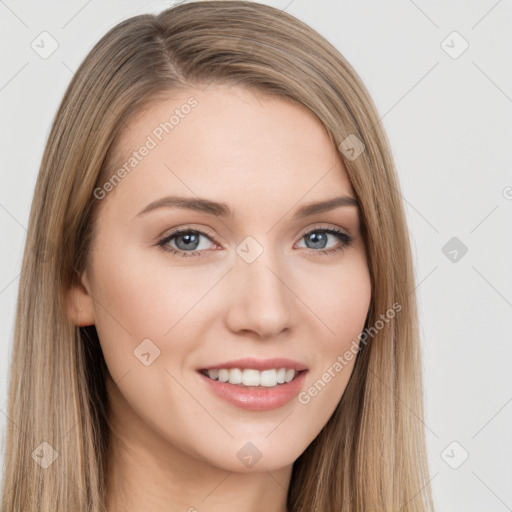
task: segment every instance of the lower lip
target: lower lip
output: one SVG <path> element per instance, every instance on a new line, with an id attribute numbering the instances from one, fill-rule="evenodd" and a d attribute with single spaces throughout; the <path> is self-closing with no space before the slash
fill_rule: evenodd
<path id="1" fill-rule="evenodd" d="M 307 371 L 301 371 L 291 382 L 280 384 L 274 387 L 243 387 L 211 379 L 198 371 L 199 376 L 203 379 L 213 392 L 230 403 L 240 408 L 252 411 L 266 411 L 278 408 L 289 402 L 297 396 L 302 388 Z"/>

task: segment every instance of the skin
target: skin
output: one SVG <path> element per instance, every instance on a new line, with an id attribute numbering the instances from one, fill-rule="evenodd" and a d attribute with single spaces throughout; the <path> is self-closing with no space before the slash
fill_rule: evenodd
<path id="1" fill-rule="evenodd" d="M 263 412 L 246 411 L 227 402 L 209 390 L 197 373 L 198 368 L 240 357 L 287 357 L 305 363 L 309 369 L 303 389 L 309 388 L 348 349 L 363 329 L 371 298 L 371 284 L 357 206 L 345 206 L 300 219 L 293 219 L 293 212 L 304 204 L 343 195 L 356 197 L 342 161 L 317 117 L 302 107 L 235 86 L 214 85 L 206 89 L 175 92 L 134 118 L 119 140 L 118 151 L 121 164 L 171 112 L 193 96 L 199 104 L 116 186 L 99 203 L 99 220 L 81 283 L 70 291 L 69 314 L 78 325 L 95 324 L 109 371 L 108 387 L 114 430 L 108 486 L 108 511 L 200 511 L 217 512 L 230 510 L 284 512 L 293 464 L 327 422 L 343 394 L 353 368 L 354 359 L 305 405 L 295 399 L 279 408 Z M 149 203 L 170 194 L 206 198 L 227 203 L 235 211 L 233 219 L 177 208 L 160 208 L 144 215 L 136 216 Z M 198 257 L 180 257 L 164 251 L 156 242 L 174 230 L 190 224 L 211 234 L 211 238 L 201 236 Z M 331 233 L 323 244 L 314 244 L 303 234 L 326 226 L 340 228 L 352 237 L 352 243 L 340 251 L 322 255 L 318 251 L 344 245 Z M 264 248 L 262 254 L 250 264 L 237 254 L 236 247 L 250 235 Z M 161 353 L 148 367 L 135 358 L 134 351 L 148 337 Z M 244 466 L 236 453 L 249 441 L 263 454 L 251 468 Z M 167 243 L 183 253 L 183 238 Z"/>

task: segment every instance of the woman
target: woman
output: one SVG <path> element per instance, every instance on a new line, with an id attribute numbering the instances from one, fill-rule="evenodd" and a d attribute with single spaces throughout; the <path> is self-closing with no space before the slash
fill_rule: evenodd
<path id="1" fill-rule="evenodd" d="M 309 27 L 285 12 L 262 4 L 239 1 L 201 1 L 177 5 L 157 15 L 139 15 L 118 24 L 97 43 L 73 77 L 52 126 L 37 181 L 21 275 L 10 382 L 5 479 L 2 511 L 85 511 L 264 510 L 273 512 L 380 511 L 423 512 L 432 508 L 424 442 L 421 367 L 412 263 L 407 227 L 390 149 L 375 107 L 359 77 L 336 49 Z"/>

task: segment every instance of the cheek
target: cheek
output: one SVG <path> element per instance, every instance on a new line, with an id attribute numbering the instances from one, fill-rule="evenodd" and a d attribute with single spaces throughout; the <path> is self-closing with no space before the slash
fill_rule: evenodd
<path id="1" fill-rule="evenodd" d="M 333 279 L 333 286 L 330 292 L 326 315 L 333 334 L 325 339 L 324 352 L 328 359 L 326 363 L 329 370 L 337 375 L 343 374 L 344 388 L 352 371 L 359 344 L 359 335 L 363 331 L 371 300 L 371 280 L 367 266 L 359 260 L 359 264 L 352 266 L 351 271 L 339 276 L 339 280 Z M 342 360 L 343 370 L 335 363 L 340 361 L 340 355 Z"/>
<path id="2" fill-rule="evenodd" d="M 192 300 L 197 297 L 199 280 L 191 270 L 184 267 L 173 267 L 172 255 L 160 254 L 157 247 L 139 247 L 135 242 L 129 243 L 112 233 L 111 238 L 106 235 L 97 244 L 103 248 L 94 254 L 94 291 L 99 303 L 96 311 L 103 323 L 118 322 L 131 334 L 147 336 L 152 335 L 160 337 L 182 316 L 187 308 L 192 306 Z"/>
<path id="3" fill-rule="evenodd" d="M 181 346 L 190 348 L 190 341 L 184 336 L 183 329 L 189 331 L 191 322 L 198 326 L 201 321 L 201 299 L 215 283 L 219 279 L 218 272 L 202 270 L 198 267 L 179 265 L 172 261 L 173 255 L 155 253 L 159 248 L 141 250 L 137 247 L 131 248 L 122 245 L 122 241 L 111 237 L 109 243 L 103 242 L 104 250 L 96 252 L 93 257 L 93 293 L 95 300 L 96 327 L 106 359 L 112 374 L 126 371 L 133 362 L 134 352 L 144 340 L 150 339 L 162 352 L 172 339 L 173 355 L 180 354 Z M 114 249 L 123 246 L 123 250 Z M 160 358 L 160 364 L 164 358 Z"/>
<path id="4" fill-rule="evenodd" d="M 362 265 L 354 265 L 338 275 L 331 275 L 324 295 L 320 302 L 323 306 L 322 310 L 325 315 L 325 321 L 332 331 L 332 342 L 338 339 L 341 343 L 348 337 L 352 338 L 355 331 L 360 332 L 363 328 L 370 304 L 371 298 L 371 285 L 370 276 L 367 267 Z"/>
<path id="5" fill-rule="evenodd" d="M 312 422 L 310 432 L 321 429 L 335 409 L 345 390 L 353 370 L 359 346 L 359 335 L 363 330 L 371 299 L 371 284 L 370 275 L 365 261 L 357 256 L 346 261 L 346 265 L 329 274 L 329 278 L 321 273 L 316 281 L 317 285 L 326 283 L 323 288 L 318 286 L 308 293 L 308 301 L 316 306 L 315 313 L 319 320 L 316 324 L 319 328 L 316 335 L 311 338 L 315 340 L 316 356 L 315 371 L 309 373 L 304 389 L 297 401 L 309 411 L 308 415 Z"/>
<path id="6" fill-rule="evenodd" d="M 307 306 L 312 316 L 317 318 L 318 333 L 316 337 L 320 339 L 323 354 L 331 354 L 340 350 L 362 331 L 370 305 L 372 292 L 371 287 L 371 279 L 364 252 L 360 251 L 355 251 L 346 254 L 345 258 L 337 265 L 325 266 L 318 265 L 314 272 L 309 268 L 301 269 L 297 282 L 297 294 Z"/>

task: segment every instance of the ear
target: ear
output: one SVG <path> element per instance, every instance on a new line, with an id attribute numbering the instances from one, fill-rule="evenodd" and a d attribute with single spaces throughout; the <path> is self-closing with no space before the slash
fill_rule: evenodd
<path id="1" fill-rule="evenodd" d="M 79 326 L 85 326 L 95 324 L 94 306 L 94 302 L 89 290 L 90 288 L 86 272 L 85 270 L 80 278 L 68 291 L 66 297 L 66 305 L 68 318 L 75 324 Z"/>

